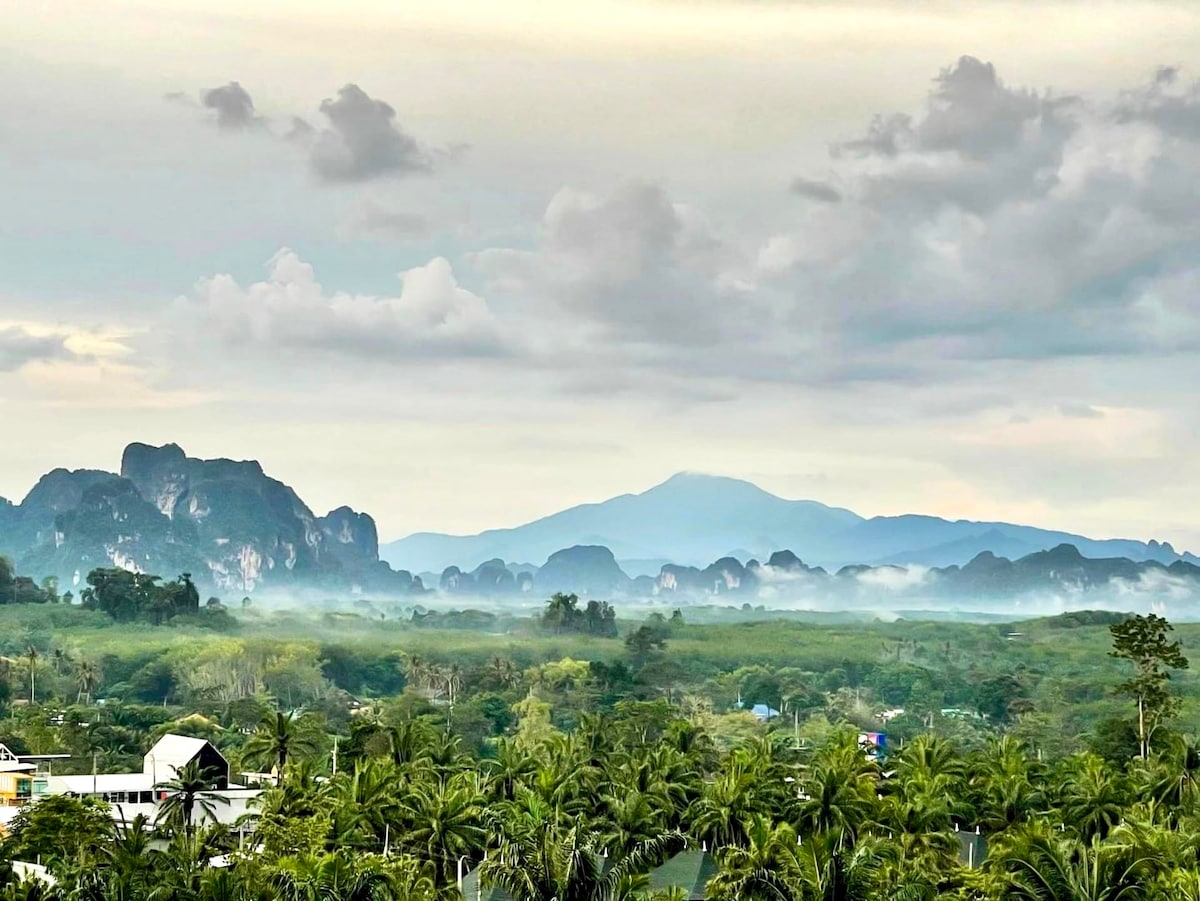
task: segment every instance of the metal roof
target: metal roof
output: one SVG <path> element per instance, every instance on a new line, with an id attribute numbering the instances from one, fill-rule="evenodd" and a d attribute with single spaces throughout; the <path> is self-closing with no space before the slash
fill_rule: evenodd
<path id="1" fill-rule="evenodd" d="M 177 770 L 181 769 L 194 759 L 209 742 L 204 739 L 172 734 L 162 736 L 144 757 L 143 766 L 143 773 L 161 781 L 173 778 Z"/>

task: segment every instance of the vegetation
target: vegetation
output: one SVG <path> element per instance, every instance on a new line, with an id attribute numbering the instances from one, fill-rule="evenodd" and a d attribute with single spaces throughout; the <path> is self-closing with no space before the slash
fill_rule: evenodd
<path id="1" fill-rule="evenodd" d="M 592 616 L 569 596 L 549 600 L 544 615 L 487 617 L 483 631 L 469 630 L 470 617 L 377 605 L 310 615 L 245 606 L 223 634 L 201 626 L 188 613 L 161 617 L 157 629 L 143 607 L 115 618 L 94 595 L 89 605 L 10 604 L 0 610 L 0 740 L 20 753 L 68 753 L 58 772 L 140 769 L 140 755 L 167 730 L 209 738 L 231 760 L 234 772 L 272 768 L 280 781 L 264 791 L 244 835 L 212 823 L 224 807 L 207 774 L 183 770 L 159 786 L 166 796 L 157 821 L 113 827 L 102 804 L 57 796 L 29 807 L 14 820 L 0 859 L 42 860 L 60 880 L 52 891 L 9 883 L 8 898 L 450 898 L 467 869 L 518 899 L 618 899 L 663 892 L 646 874 L 681 847 L 708 848 L 717 862 L 708 890 L 713 899 L 1161 899 L 1197 897 L 1200 753 L 1186 732 L 1200 712 L 1200 682 L 1186 666 L 1188 649 L 1200 642 L 1200 627 L 1147 617 L 1082 614 L 1011 624 L 895 622 L 839 623 L 798 618 L 700 624 L 701 612 L 622 621 L 600 608 Z M 862 731 L 887 732 L 886 756 L 877 760 L 859 742 Z M 747 712 L 755 704 L 783 713 L 765 721 Z M 231 856 L 227 869 L 207 865 L 217 855 Z M 155 579 L 135 590 L 167 588 Z"/>

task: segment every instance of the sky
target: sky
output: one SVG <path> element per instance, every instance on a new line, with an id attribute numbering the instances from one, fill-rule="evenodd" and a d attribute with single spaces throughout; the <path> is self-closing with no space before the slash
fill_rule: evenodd
<path id="1" fill-rule="evenodd" d="M 18 499 L 52 466 L 115 468 L 128 441 L 179 442 L 192 456 L 255 458 L 320 512 L 345 503 L 374 515 L 384 540 L 423 530 L 464 533 L 517 524 L 574 504 L 644 489 L 683 469 L 740 477 L 786 497 L 811 498 L 869 515 L 910 512 L 1022 522 L 1103 537 L 1155 538 L 1200 551 L 1200 110 L 1200 4 L 1177 2 L 815 2 L 811 0 L 534 0 L 332 4 L 308 0 L 0 1 L 0 414 L 0 495 Z"/>

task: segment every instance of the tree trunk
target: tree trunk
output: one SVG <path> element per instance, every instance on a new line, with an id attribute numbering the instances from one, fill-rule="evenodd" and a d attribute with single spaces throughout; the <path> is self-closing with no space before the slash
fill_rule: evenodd
<path id="1" fill-rule="evenodd" d="M 1144 702 L 1144 697 L 1139 694 L 1138 701 L 1138 724 L 1139 746 L 1141 759 L 1145 760 L 1148 756 L 1145 729 Z"/>

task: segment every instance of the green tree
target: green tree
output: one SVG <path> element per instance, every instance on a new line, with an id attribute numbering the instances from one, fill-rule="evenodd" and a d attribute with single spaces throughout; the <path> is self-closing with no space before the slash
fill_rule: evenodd
<path id="1" fill-rule="evenodd" d="M 298 710 L 286 713 L 280 712 L 269 713 L 262 718 L 256 731 L 246 744 L 244 750 L 245 758 L 258 764 L 274 764 L 279 777 L 283 777 L 288 761 L 292 759 L 302 759 L 316 753 L 318 745 L 315 735 L 315 724 L 309 715 Z"/>
<path id="2" fill-rule="evenodd" d="M 193 760 L 177 770 L 173 778 L 160 783 L 155 787 L 166 792 L 167 796 L 161 804 L 158 814 L 158 822 L 182 827 L 188 838 L 193 837 L 195 826 L 195 814 L 198 809 L 202 816 L 211 819 L 215 817 L 216 804 L 229 804 L 228 798 L 213 793 L 214 773 L 203 770 L 197 761 Z"/>
<path id="3" fill-rule="evenodd" d="M 91 704 L 92 695 L 99 683 L 100 673 L 98 666 L 92 660 L 84 659 L 77 663 L 75 673 L 77 692 L 77 703 L 81 701 L 86 704 Z"/>
<path id="4" fill-rule="evenodd" d="M 1167 620 L 1152 613 L 1146 616 L 1139 615 L 1109 627 L 1113 642 L 1111 656 L 1131 662 L 1134 667 L 1134 676 L 1118 686 L 1116 691 L 1137 700 L 1137 725 L 1140 755 L 1144 759 L 1148 757 L 1151 737 L 1158 726 L 1177 712 L 1179 703 L 1169 689 L 1170 670 L 1188 668 L 1188 662 L 1178 641 L 1168 641 L 1173 628 Z"/>
<path id="5" fill-rule="evenodd" d="M 8 836 L 0 847 L 0 855 L 6 860 L 15 859 L 42 863 L 53 868 L 63 862 L 83 857 L 94 859 L 110 832 L 112 821 L 108 805 L 91 798 L 78 799 L 63 795 L 52 795 L 21 810 L 8 825 Z"/>

